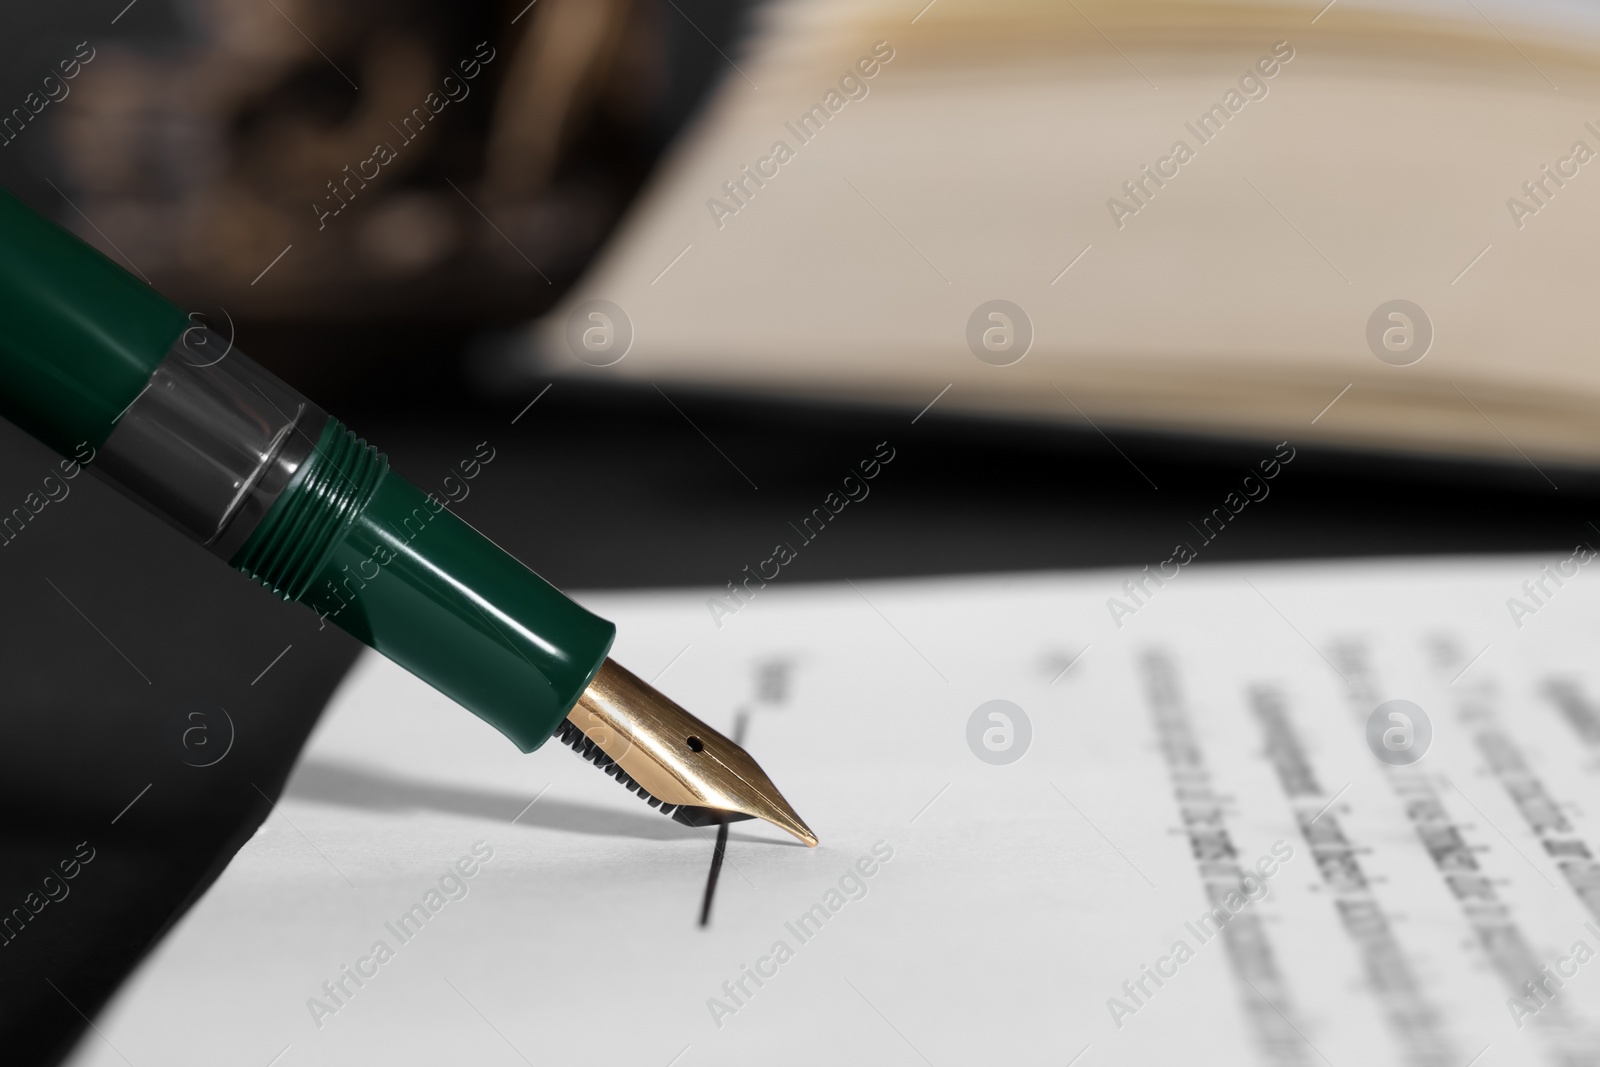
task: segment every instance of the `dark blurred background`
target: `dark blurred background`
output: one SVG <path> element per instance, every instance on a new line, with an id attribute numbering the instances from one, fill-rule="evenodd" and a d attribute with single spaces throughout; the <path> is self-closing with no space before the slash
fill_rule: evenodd
<path id="1" fill-rule="evenodd" d="M 746 13 L 745 0 L 695 0 L 692 18 L 662 0 L 547 0 L 500 3 L 379 0 L 121 0 L 62 9 L 41 5 L 7 11 L 0 99 L 21 103 L 64 58 L 92 54 L 62 100 L 50 103 L 0 153 L 0 176 L 11 190 L 61 220 L 178 303 L 245 328 L 253 354 L 330 401 L 372 390 L 374 377 L 433 384 L 472 333 L 528 320 L 547 309 L 581 270 L 718 75 Z M 256 282 L 264 267 L 295 242 L 303 251 Z M 380 141 L 394 149 L 393 161 L 367 165 Z M 336 224 L 318 212 L 336 210 L 349 201 Z"/>
<path id="2" fill-rule="evenodd" d="M 725 70 L 753 13 L 743 0 L 552 0 L 447 4 L 410 0 L 111 0 L 73 5 L 10 5 L 0 16 L 0 104 L 22 103 L 65 58 L 92 53 L 63 100 L 49 103 L 0 149 L 0 182 L 235 338 L 242 347 L 387 450 L 397 469 L 426 487 L 486 440 L 497 457 L 456 510 L 556 584 L 578 589 L 722 585 L 759 558 L 880 440 L 897 449 L 895 465 L 785 576 L 794 581 L 1144 564 L 1162 559 L 1273 444 L 1191 440 L 945 416 L 936 407 L 915 421 L 904 411 L 558 381 L 510 396 L 473 386 L 472 355 L 501 332 L 546 312 L 580 274 Z M 85 840 L 97 851 L 65 900 L 50 905 L 0 951 L 0 1042 L 8 1062 L 49 1062 L 61 1056 L 130 969 L 265 818 L 305 737 L 357 648 L 302 609 L 272 600 L 87 476 L 0 553 L 7 744 L 0 746 L 0 915 L 22 904 L 50 867 Z M 1559 550 L 1600 534 L 1593 476 L 1576 470 L 1415 460 L 1302 448 L 1264 506 L 1254 507 L 1203 553 L 1203 561 Z M 484 41 L 492 56 L 443 109 L 311 244 L 328 179 L 370 157 L 390 118 L 422 99 Z M 198 768 L 172 738 L 172 718 L 197 701 L 228 711 L 229 758 Z M 20 499 L 48 472 L 53 457 L 11 427 L 0 425 L 0 499 Z M 260 273 L 289 244 L 302 250 Z"/>

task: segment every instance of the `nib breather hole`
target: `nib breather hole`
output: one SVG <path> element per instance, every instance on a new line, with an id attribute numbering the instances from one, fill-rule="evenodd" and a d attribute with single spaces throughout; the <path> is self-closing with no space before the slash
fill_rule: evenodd
<path id="1" fill-rule="evenodd" d="M 697 737 L 691 736 L 686 739 L 686 743 L 690 750 L 697 753 L 703 751 L 704 747 L 703 742 Z"/>

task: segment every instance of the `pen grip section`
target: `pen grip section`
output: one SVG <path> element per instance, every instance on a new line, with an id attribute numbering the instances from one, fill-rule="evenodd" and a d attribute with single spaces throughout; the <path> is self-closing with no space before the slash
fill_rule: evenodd
<path id="1" fill-rule="evenodd" d="M 451 512 L 440 498 L 426 493 L 392 472 L 377 451 L 331 418 L 314 453 L 233 563 L 286 598 L 300 601 L 493 725 L 526 752 L 535 749 L 551 736 L 604 662 L 615 633 L 612 624 L 589 613 Z"/>

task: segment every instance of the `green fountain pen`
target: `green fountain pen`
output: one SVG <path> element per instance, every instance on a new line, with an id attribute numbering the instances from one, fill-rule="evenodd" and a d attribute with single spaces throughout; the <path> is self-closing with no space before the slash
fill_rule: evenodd
<path id="1" fill-rule="evenodd" d="M 0 414 L 64 456 L 94 456 L 90 469 L 238 570 L 286 599 L 301 602 L 494 726 L 527 753 L 555 735 L 659 810 L 691 826 L 743 818 L 763 818 L 812 846 L 818 840 L 748 754 L 607 657 L 616 628 L 575 603 L 452 513 L 445 501 L 396 475 L 376 448 L 88 245 L 0 190 Z"/>

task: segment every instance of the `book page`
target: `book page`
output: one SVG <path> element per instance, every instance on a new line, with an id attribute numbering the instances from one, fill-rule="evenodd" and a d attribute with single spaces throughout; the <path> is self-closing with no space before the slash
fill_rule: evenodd
<path id="1" fill-rule="evenodd" d="M 714 832 L 672 823 L 556 744 L 523 756 L 488 727 L 374 654 L 360 662 L 320 725 L 274 813 L 86 1036 L 74 1064 L 616 1063 L 1237 1064 L 1576 1064 L 1600 1061 L 1600 677 L 1592 652 L 1600 620 L 1591 549 L 1561 557 L 1200 568 L 1167 560 L 1142 570 L 785 587 L 781 578 L 709 600 L 704 591 L 582 597 L 620 627 L 615 657 L 748 748 L 822 839 L 810 850 L 760 822 L 734 823 L 713 885 Z"/>
<path id="2" fill-rule="evenodd" d="M 779 6 L 772 29 L 735 57 L 724 84 L 570 298 L 537 326 L 521 372 L 542 383 L 555 373 L 891 403 L 917 411 L 942 392 L 941 409 L 1224 435 L 1307 436 L 1339 444 L 1508 459 L 1600 461 L 1600 382 L 1587 311 L 1600 276 L 1587 236 L 1600 222 L 1587 160 L 1600 157 L 1600 18 L 1573 4 L 1338 3 L 1322 14 L 1291 3 L 1053 4 L 942 0 L 918 14 L 891 5 L 810 1 Z M 1006 335 L 984 350 L 994 302 L 1005 301 Z"/>

